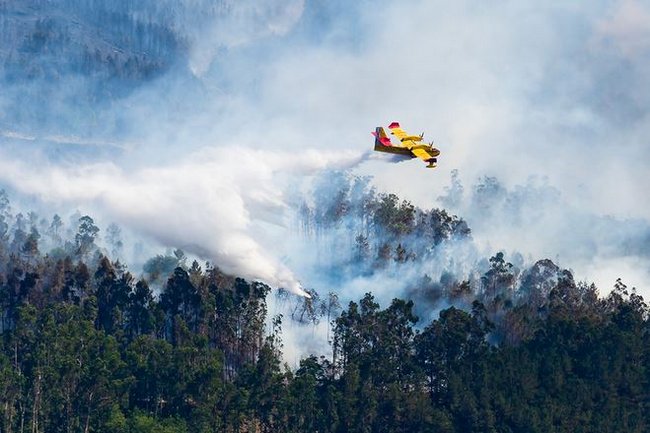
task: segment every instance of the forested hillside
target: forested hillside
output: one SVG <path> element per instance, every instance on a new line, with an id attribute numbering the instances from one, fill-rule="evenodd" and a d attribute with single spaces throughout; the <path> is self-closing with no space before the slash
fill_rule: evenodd
<path id="1" fill-rule="evenodd" d="M 100 78 L 110 78 L 114 80 L 138 80 L 149 78 L 168 69 L 187 48 L 184 41 L 185 35 L 174 17 L 174 11 L 170 2 L 139 2 L 125 1 L 101 2 L 74 0 L 53 3 L 41 0 L 26 0 L 22 1 L 4 0 L 0 4 L 0 69 L 8 80 L 60 79 L 67 74 L 91 75 L 99 73 Z"/>
<path id="2" fill-rule="evenodd" d="M 295 368 L 284 365 L 282 324 L 296 317 L 267 316 L 271 287 L 225 274 L 212 264 L 188 263 L 182 252 L 153 257 L 138 277 L 116 259 L 123 245 L 117 226 L 106 227 L 102 249 L 98 247 L 101 230 L 90 216 L 78 216 L 71 228 L 58 215 L 46 220 L 33 213 L 14 213 L 6 193 L 0 194 L 0 297 L 2 338 L 0 344 L 0 432 L 253 432 L 645 432 L 649 425 L 650 346 L 648 339 L 648 308 L 641 297 L 619 280 L 612 294 L 600 299 L 594 286 L 575 282 L 571 273 L 544 259 L 518 273 L 501 252 L 488 259 L 489 267 L 478 280 L 458 280 L 451 275 L 435 282 L 423 280 L 410 296 L 381 307 L 371 293 L 338 309 L 335 285 L 327 296 L 313 292 L 313 299 L 291 298 L 315 319 L 332 321 L 331 352 L 306 356 Z M 428 224 L 430 232 L 426 240 L 432 250 L 456 236 L 469 237 L 469 228 L 458 218 L 441 211 L 422 211 L 395 196 L 380 194 L 367 201 L 366 213 L 375 223 L 352 245 L 351 258 L 366 244 L 369 252 L 367 272 L 379 272 L 387 266 L 407 266 L 409 261 L 427 261 L 427 254 L 408 237 L 415 224 Z M 311 218 L 336 221 L 326 215 L 349 214 L 360 202 L 343 200 L 349 210 L 305 206 L 317 212 Z M 432 320 L 417 318 L 416 311 L 426 313 L 442 299 L 449 306 Z M 385 258 L 378 254 L 389 237 L 407 252 L 403 258 L 393 244 Z M 421 294 L 435 292 L 437 301 Z M 428 216 L 422 223 L 414 215 Z"/>

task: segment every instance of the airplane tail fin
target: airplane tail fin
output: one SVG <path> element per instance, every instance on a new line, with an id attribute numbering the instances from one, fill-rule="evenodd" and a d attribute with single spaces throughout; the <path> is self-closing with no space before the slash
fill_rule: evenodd
<path id="1" fill-rule="evenodd" d="M 372 135 L 375 136 L 375 148 L 381 148 L 385 146 L 392 146 L 390 139 L 387 135 L 383 127 L 377 127 L 375 132 L 372 132 Z"/>

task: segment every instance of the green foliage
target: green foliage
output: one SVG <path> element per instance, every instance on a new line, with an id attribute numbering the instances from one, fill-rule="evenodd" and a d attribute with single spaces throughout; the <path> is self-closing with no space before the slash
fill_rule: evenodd
<path id="1" fill-rule="evenodd" d="M 409 202 L 405 200 L 399 203 L 399 198 L 394 194 L 382 195 L 375 212 L 375 223 L 386 230 L 389 234 L 397 236 L 408 234 L 413 230 L 415 219 L 415 207 Z"/>
<path id="2" fill-rule="evenodd" d="M 456 280 L 452 274 L 443 274 L 438 283 L 425 276 L 412 293 L 423 293 L 455 303 L 430 320 L 419 322 L 413 300 L 395 299 L 384 309 L 370 292 L 340 312 L 339 296 L 332 292 L 322 297 L 310 289 L 312 298 L 298 300 L 294 314 L 299 321 L 316 324 L 322 316 L 333 322 L 331 357 L 309 355 L 293 370 L 282 364 L 282 316 L 267 321 L 267 285 L 230 276 L 207 264 L 204 269 L 196 262 L 186 268 L 181 250 L 174 252 L 174 265 L 156 296 L 145 279 L 137 281 L 121 264 L 99 254 L 90 262 L 68 250 L 63 257 L 43 256 L 38 247 L 39 237 L 34 233 L 32 246 L 12 253 L 10 243 L 32 234 L 18 227 L 27 223 L 23 216 L 10 230 L 14 238 L 0 240 L 0 267 L 0 431 L 141 433 L 258 432 L 560 432 L 646 432 L 650 427 L 650 310 L 641 296 L 619 279 L 608 297 L 598 298 L 595 286 L 575 282 L 571 273 L 543 260 L 521 274 L 500 252 L 490 258 L 480 279 Z M 455 236 L 454 218 L 439 210 L 419 214 L 411 221 L 409 204 L 381 196 L 382 230 L 394 230 L 377 262 L 410 260 L 406 227 L 433 228 L 427 237 L 435 243 Z M 372 234 L 357 235 L 359 254 L 366 256 Z M 78 241 L 91 246 L 94 230 L 89 216 L 82 231 L 90 237 Z M 431 318 L 428 302 L 417 313 Z M 0 213 L 9 211 L 0 191 Z"/>
<path id="3" fill-rule="evenodd" d="M 81 217 L 79 220 L 78 230 L 75 236 L 76 254 L 83 259 L 86 257 L 95 246 L 94 242 L 100 230 L 94 223 L 94 221 L 91 217 L 86 215 Z"/>
<path id="4" fill-rule="evenodd" d="M 336 249 L 337 256 L 332 262 L 331 269 L 326 270 L 331 276 L 347 272 L 362 274 L 370 273 L 379 268 L 386 268 L 395 264 L 400 265 L 410 261 L 424 261 L 433 257 L 437 247 L 451 240 L 469 239 L 471 232 L 464 220 L 441 209 L 420 209 L 407 200 L 402 200 L 395 194 L 378 193 L 370 186 L 368 178 L 351 176 L 348 172 L 329 173 L 316 181 L 312 192 L 313 204 L 303 203 L 299 211 L 301 232 L 313 239 L 315 248 L 323 248 L 325 255 Z M 349 265 L 344 272 L 338 265 L 339 261 Z M 325 234 L 332 236 L 319 236 Z"/>
<path id="5" fill-rule="evenodd" d="M 175 255 L 158 255 L 146 261 L 143 267 L 144 272 L 148 274 L 149 280 L 152 282 L 157 282 L 162 278 L 166 278 L 180 265 L 179 258 Z"/>
<path id="6" fill-rule="evenodd" d="M 187 423 L 181 419 L 177 418 L 168 418 L 158 419 L 139 412 L 137 412 L 128 420 L 129 433 L 184 433 L 188 432 Z"/>

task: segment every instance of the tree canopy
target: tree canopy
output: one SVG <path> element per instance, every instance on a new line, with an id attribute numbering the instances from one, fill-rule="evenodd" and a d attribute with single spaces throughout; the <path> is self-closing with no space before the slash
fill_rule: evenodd
<path id="1" fill-rule="evenodd" d="M 544 259 L 520 271 L 500 251 L 488 260 L 481 278 L 460 281 L 447 273 L 437 283 L 422 277 L 419 288 L 425 292 L 435 286 L 447 305 L 432 315 L 432 302 L 396 298 L 383 308 L 371 292 L 341 308 L 339 295 L 311 292 L 312 298 L 299 299 L 291 317 L 268 317 L 269 286 L 229 275 L 210 264 L 186 263 L 186 256 L 177 250 L 173 269 L 166 270 L 168 256 L 155 257 L 142 277 L 134 277 L 123 264 L 100 251 L 95 242 L 100 231 L 90 216 L 81 216 L 71 240 L 65 240 L 62 219 L 55 217 L 50 224 L 37 218 L 13 217 L 5 194 L 0 194 L 3 237 L 0 241 L 0 432 L 9 432 L 303 432 L 643 432 L 649 430 L 650 378 L 649 310 L 642 297 L 619 279 L 612 293 L 601 299 L 594 285 L 575 282 L 571 273 Z M 283 362 L 283 319 L 311 325 L 322 319 L 331 324 L 331 352 L 311 354 L 292 368 Z M 384 197 L 391 223 L 384 227 L 407 250 L 409 238 L 405 228 L 417 221 L 397 216 L 412 208 L 391 197 Z M 375 234 L 369 232 L 357 241 L 361 261 Z M 427 216 L 448 228 L 450 218 L 440 211 Z M 153 291 L 146 276 L 155 273 L 161 291 Z M 45 240 L 36 233 L 49 233 Z"/>

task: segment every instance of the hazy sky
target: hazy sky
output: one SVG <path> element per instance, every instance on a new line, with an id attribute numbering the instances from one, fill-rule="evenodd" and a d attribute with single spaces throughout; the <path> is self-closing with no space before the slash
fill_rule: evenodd
<path id="1" fill-rule="evenodd" d="M 648 239 L 650 162 L 650 3 L 637 1 L 547 2 L 384 0 L 371 2 L 251 0 L 231 3 L 228 13 L 195 27 L 179 20 L 179 30 L 187 35 L 191 52 L 185 66 L 139 88 L 128 97 L 98 111 L 103 131 L 126 130 L 116 151 L 102 152 L 90 162 L 70 164 L 63 158 L 36 157 L 28 163 L 5 148 L 0 169 L 0 182 L 46 202 L 97 211 L 166 245 L 184 247 L 193 253 L 215 258 L 229 270 L 290 286 L 300 279 L 300 270 L 283 266 L 282 226 L 287 209 L 286 195 L 324 166 L 353 167 L 356 173 L 373 176 L 380 190 L 395 192 L 423 207 L 437 206 L 436 198 L 444 192 L 452 169 L 458 169 L 468 192 L 480 176 L 496 176 L 522 205 L 524 217 L 513 223 L 506 206 L 487 224 L 467 206 L 467 217 L 477 242 L 492 253 L 501 248 L 537 258 L 549 257 L 574 270 L 578 278 L 595 279 L 605 292 L 618 276 L 643 290 L 650 288 L 650 253 L 639 247 L 628 253 L 613 234 L 624 233 L 630 239 Z M 372 145 L 370 130 L 397 120 L 405 129 L 434 140 L 442 152 L 437 171 L 427 170 L 418 160 L 395 164 L 375 159 L 360 163 Z M 535 200 L 540 189 L 552 188 L 559 193 L 548 200 Z M 6 129 L 2 134 L 28 133 Z M 193 3 L 179 2 L 179 10 Z"/>

